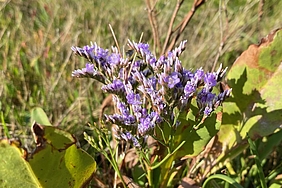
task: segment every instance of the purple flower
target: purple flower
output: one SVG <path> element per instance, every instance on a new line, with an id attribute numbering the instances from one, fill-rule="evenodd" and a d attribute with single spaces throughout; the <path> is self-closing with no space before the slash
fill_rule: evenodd
<path id="1" fill-rule="evenodd" d="M 129 111 L 129 110 L 125 103 L 118 100 L 116 100 L 116 104 L 117 108 L 121 113 L 123 116 L 126 116 L 130 114 Z"/>
<path id="2" fill-rule="evenodd" d="M 149 44 L 142 43 L 138 43 L 137 45 L 137 49 L 145 54 L 151 54 L 151 52 L 149 48 Z"/>
<path id="3" fill-rule="evenodd" d="M 161 57 L 160 55 L 160 58 L 156 61 L 155 62 L 150 64 L 154 71 L 158 71 L 156 72 L 160 71 L 164 64 L 166 64 L 166 58 L 163 54 Z"/>
<path id="4" fill-rule="evenodd" d="M 205 86 L 209 89 L 215 86 L 217 83 L 216 79 L 215 74 L 211 73 L 206 73 L 208 74 L 205 74 L 204 78 Z"/>
<path id="5" fill-rule="evenodd" d="M 142 104 L 140 95 L 138 94 L 130 93 L 126 95 L 127 102 L 132 105 L 141 105 Z"/>
<path id="6" fill-rule="evenodd" d="M 133 136 L 132 135 L 130 132 L 125 132 L 127 133 L 123 133 L 120 135 L 122 139 L 126 140 L 127 141 L 131 140 Z"/>
<path id="7" fill-rule="evenodd" d="M 184 89 L 184 93 L 186 97 L 189 97 L 193 95 L 193 94 L 196 90 L 196 86 L 190 81 L 188 81 L 185 86 Z"/>
<path id="8" fill-rule="evenodd" d="M 96 58 L 99 60 L 106 60 L 108 56 L 108 51 L 109 50 L 105 49 L 99 47 L 96 52 L 97 54 L 96 53 Z"/>
<path id="9" fill-rule="evenodd" d="M 106 121 L 109 121 L 113 123 L 113 124 L 122 125 L 124 122 L 123 116 L 119 114 L 114 114 L 112 115 L 105 115 L 106 119 Z"/>
<path id="10" fill-rule="evenodd" d="M 94 47 L 84 46 L 86 47 L 81 48 L 73 46 L 71 48 L 75 54 L 83 57 L 90 61 L 92 60 L 90 59 L 94 59 L 94 56 L 93 51 Z"/>
<path id="11" fill-rule="evenodd" d="M 95 79 L 100 82 L 105 84 L 107 79 L 106 77 L 96 70 L 94 69 L 94 65 L 90 63 L 86 63 L 86 67 L 81 69 L 74 70 L 72 73 L 73 78 L 74 77 L 81 78 L 91 78 Z"/>
<path id="12" fill-rule="evenodd" d="M 194 77 L 196 82 L 197 82 L 203 79 L 204 75 L 204 72 L 202 68 L 198 69 L 195 73 Z"/>
<path id="13" fill-rule="evenodd" d="M 214 106 L 216 107 L 222 104 L 222 103 L 225 99 L 226 98 L 230 96 L 231 94 L 232 89 L 228 89 L 222 92 L 223 93 L 217 94 L 219 95 L 215 97 L 214 102 Z"/>
<path id="14" fill-rule="evenodd" d="M 203 112 L 205 112 L 203 113 L 207 116 L 212 112 L 212 108 L 208 106 L 206 106 Z"/>
<path id="15" fill-rule="evenodd" d="M 188 81 L 192 81 L 191 80 L 194 76 L 194 75 L 191 71 L 183 69 L 182 74 L 182 82 L 185 83 Z"/>
<path id="16" fill-rule="evenodd" d="M 88 76 L 92 76 L 94 72 L 94 65 L 89 63 L 86 63 L 85 68 L 80 69 L 82 70 L 79 69 L 72 72 L 72 76 L 77 77 L 86 77 L 88 74 Z"/>
<path id="17" fill-rule="evenodd" d="M 156 59 L 155 57 L 151 57 L 148 61 L 151 66 L 155 64 L 157 60 Z"/>
<path id="18" fill-rule="evenodd" d="M 213 108 L 213 106 L 214 100 L 216 95 L 208 91 L 208 89 L 204 88 L 203 88 L 201 92 L 197 95 L 197 103 L 200 109 L 200 111 L 204 111 L 205 116 L 206 115 L 209 115 L 211 112 Z"/>
<path id="19" fill-rule="evenodd" d="M 86 71 L 84 72 L 87 72 L 89 74 L 93 74 L 94 72 L 94 65 L 89 63 L 86 63 L 86 65 L 85 69 L 82 69 Z"/>
<path id="20" fill-rule="evenodd" d="M 114 46 L 110 51 L 100 47 L 95 43 L 82 48 L 76 47 L 72 47 L 74 53 L 87 59 L 89 63 L 84 68 L 73 71 L 72 75 L 76 77 L 87 77 L 96 79 L 105 84 L 102 88 L 103 91 L 114 94 L 113 98 L 116 109 L 116 113 L 112 115 L 105 115 L 108 121 L 118 126 L 120 137 L 134 145 L 136 147 L 140 147 L 141 139 L 146 139 L 146 136 L 154 134 L 154 129 L 158 124 L 161 129 L 162 122 L 167 122 L 176 127 L 181 122 L 177 119 L 179 114 L 185 113 L 196 108 L 190 109 L 192 97 L 196 99 L 199 111 L 194 113 L 200 113 L 206 116 L 210 115 L 214 109 L 218 107 L 226 97 L 230 95 L 231 90 L 227 90 L 217 95 L 211 92 L 213 87 L 216 86 L 218 81 L 224 76 L 226 69 L 222 70 L 222 66 L 215 72 L 205 74 L 202 67 L 193 72 L 184 68 L 183 67 L 179 57 L 185 48 L 186 41 L 181 42 L 179 46 L 167 54 L 157 59 L 150 50 L 148 44 L 144 43 L 137 43 L 129 41 L 129 46 L 134 54 L 134 58 L 124 57 Z"/>
<path id="21" fill-rule="evenodd" d="M 154 126 L 155 125 L 151 122 L 149 117 L 145 117 L 147 118 L 142 118 L 140 119 L 140 123 L 138 125 L 138 131 L 141 136 L 143 136 L 149 132 Z"/>
<path id="22" fill-rule="evenodd" d="M 139 121 L 139 120 L 142 116 L 142 107 L 139 105 L 132 105 L 132 109 L 135 116 L 138 121 Z"/>
<path id="23" fill-rule="evenodd" d="M 102 88 L 101 89 L 107 92 L 119 95 L 124 95 L 125 89 L 125 87 L 122 81 L 118 79 L 115 79 L 113 82 L 113 83 L 106 85 L 102 86 Z"/>
<path id="24" fill-rule="evenodd" d="M 123 133 L 120 135 L 122 139 L 124 139 L 126 141 L 132 142 L 132 144 L 136 147 L 140 147 L 140 145 L 138 139 L 129 132 L 124 132 L 126 133 Z"/>
<path id="25" fill-rule="evenodd" d="M 201 92 L 198 94 L 197 99 L 199 102 L 205 104 L 203 103 L 208 103 L 212 102 L 216 95 L 210 92 L 205 88 L 203 88 Z"/>
<path id="26" fill-rule="evenodd" d="M 154 77 L 152 77 L 148 79 L 148 85 L 152 86 L 150 87 L 153 88 L 155 91 L 156 89 L 157 83 L 157 79 Z"/>
<path id="27" fill-rule="evenodd" d="M 136 120 L 135 116 L 128 114 L 130 115 L 124 114 L 125 115 L 118 114 L 115 114 L 111 115 L 105 115 L 106 119 L 106 121 L 110 121 L 110 122 L 126 129 L 127 130 L 131 130 L 135 129 L 135 128 L 137 124 L 136 125 Z"/>
<path id="28" fill-rule="evenodd" d="M 157 112 L 153 111 L 149 114 L 149 118 L 150 117 L 152 122 L 154 122 L 158 123 L 158 124 L 162 122 L 162 119 Z"/>
<path id="29" fill-rule="evenodd" d="M 93 51 L 96 51 L 94 50 L 98 48 L 97 44 L 91 44 L 91 46 L 87 45 L 83 47 L 84 52 L 92 59 L 94 59 L 94 55 Z"/>
<path id="30" fill-rule="evenodd" d="M 174 86 L 180 82 L 179 73 L 175 72 L 172 73 L 168 76 L 165 78 L 165 83 L 166 81 L 167 85 L 169 88 L 173 88 Z"/>
<path id="31" fill-rule="evenodd" d="M 124 124 L 128 126 L 133 125 L 137 122 L 136 121 L 135 116 L 131 115 L 126 116 L 122 117 L 124 118 Z"/>
<path id="32" fill-rule="evenodd" d="M 136 70 L 140 70 L 141 65 L 142 67 L 143 61 L 138 60 L 134 62 L 133 65 L 133 69 Z"/>
<path id="33" fill-rule="evenodd" d="M 112 53 L 112 54 L 108 56 L 107 61 L 108 61 L 110 65 L 118 65 L 120 62 L 120 55 L 116 53 Z"/>
<path id="34" fill-rule="evenodd" d="M 145 117 L 144 118 L 140 118 L 140 123 L 138 125 L 138 133 L 143 136 L 147 134 L 155 127 L 156 123 L 161 123 L 162 121 L 162 120 L 158 114 L 159 113 L 157 113 L 153 111 L 154 112 L 152 112 Z"/>

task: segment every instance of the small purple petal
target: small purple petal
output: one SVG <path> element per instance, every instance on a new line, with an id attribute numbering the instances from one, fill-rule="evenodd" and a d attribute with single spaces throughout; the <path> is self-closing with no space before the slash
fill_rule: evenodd
<path id="1" fill-rule="evenodd" d="M 205 84 L 207 88 L 211 88 L 215 86 L 217 83 L 215 74 L 211 73 L 207 73 L 206 75 L 205 73 L 204 80 Z"/>

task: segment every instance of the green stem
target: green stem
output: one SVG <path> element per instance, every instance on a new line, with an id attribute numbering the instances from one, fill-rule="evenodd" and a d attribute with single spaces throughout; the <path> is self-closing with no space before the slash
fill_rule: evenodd
<path id="1" fill-rule="evenodd" d="M 171 153 L 167 154 L 165 158 L 163 158 L 163 160 L 156 165 L 151 167 L 150 169 L 152 170 L 158 168 L 159 167 L 167 160 L 177 151 L 184 145 L 186 141 L 182 141 L 180 145 L 179 143 L 179 146 Z"/>
<path id="2" fill-rule="evenodd" d="M 116 160 L 115 155 L 111 148 L 110 143 L 107 136 L 105 137 L 107 137 L 106 140 L 107 140 L 106 144 L 109 149 L 110 153 L 113 166 L 113 167 L 115 170 L 115 171 L 121 180 L 122 183 L 125 188 L 126 186 L 126 185 L 121 174 Z"/>
<path id="3" fill-rule="evenodd" d="M 105 134 L 104 133 L 101 129 L 94 126 L 97 131 L 99 136 L 103 141 L 109 149 L 110 157 L 109 157 L 107 153 L 102 147 L 102 143 L 101 143 L 99 148 L 97 144 L 96 144 L 94 139 L 88 136 L 86 138 L 86 140 L 89 139 L 91 146 L 98 150 L 97 151 L 101 152 L 110 163 L 121 180 L 122 183 L 125 188 L 126 186 L 126 184 L 123 179 L 121 174 L 116 160 L 115 155 L 112 149 L 111 148 L 110 142 L 107 135 Z M 85 134 L 86 137 L 87 134 Z"/>
<path id="4" fill-rule="evenodd" d="M 152 187 L 152 170 L 149 169 L 147 165 L 146 165 L 148 170 L 147 175 L 147 176 L 149 187 Z"/>

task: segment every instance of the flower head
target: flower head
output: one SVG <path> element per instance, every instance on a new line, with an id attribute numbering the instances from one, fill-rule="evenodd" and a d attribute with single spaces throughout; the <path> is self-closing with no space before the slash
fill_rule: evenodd
<path id="1" fill-rule="evenodd" d="M 118 125 L 119 129 L 120 138 L 132 143 L 135 147 L 140 147 L 141 140 L 146 138 L 149 135 L 153 135 L 155 127 L 162 128 L 163 123 L 167 123 L 176 129 L 180 122 L 177 118 L 180 113 L 187 113 L 190 109 L 192 99 L 196 99 L 198 107 L 198 114 L 203 114 L 208 117 L 230 94 L 232 90 L 227 90 L 222 92 L 217 95 L 213 93 L 213 89 L 222 78 L 227 70 L 221 67 L 215 72 L 207 73 L 201 68 L 194 71 L 185 69 L 182 64 L 179 58 L 185 48 L 186 41 L 181 42 L 179 46 L 166 55 L 163 55 L 158 58 L 150 51 L 149 44 L 145 43 L 137 43 L 129 41 L 128 45 L 132 50 L 135 58 L 128 58 L 118 52 L 117 48 L 113 47 L 111 51 L 100 47 L 95 43 L 82 48 L 76 47 L 71 47 L 75 54 L 86 58 L 89 63 L 86 63 L 85 68 L 80 69 L 73 71 L 72 76 L 93 78 L 103 83 L 102 90 L 108 93 L 112 93 L 116 109 L 115 113 L 111 115 L 105 115 L 107 121 L 112 123 Z"/>

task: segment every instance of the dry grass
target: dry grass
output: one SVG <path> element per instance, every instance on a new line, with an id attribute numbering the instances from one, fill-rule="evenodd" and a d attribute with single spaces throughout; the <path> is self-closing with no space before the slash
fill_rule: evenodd
<path id="1" fill-rule="evenodd" d="M 84 79 L 72 79 L 71 71 L 84 65 L 84 61 L 71 55 L 70 47 L 74 45 L 83 46 L 94 40 L 103 47 L 108 48 L 115 44 L 107 24 L 111 24 L 121 46 L 125 46 L 128 38 L 137 41 L 143 31 L 144 34 L 143 41 L 153 44 L 152 32 L 148 21 L 145 2 L 139 1 L 119 0 L 101 1 L 97 0 L 73 1 L 48 1 L 42 0 L 38 1 L 13 0 L 9 1 L 1 1 L 0 8 L 1 12 L 0 27 L 0 76 L 1 80 L 0 91 L 0 109 L 3 113 L 2 125 L 7 124 L 11 135 L 23 137 L 29 134 L 29 124 L 30 110 L 36 106 L 42 107 L 49 116 L 52 123 L 56 126 L 64 127 L 80 136 L 87 121 L 97 121 L 101 102 L 105 96 L 99 89 L 99 83 Z M 281 25 L 282 12 L 281 14 L 282 2 L 279 0 L 266 1 L 263 8 L 259 9 L 259 1 L 246 1 L 240 0 L 234 1 L 223 0 L 219 1 L 208 1 L 198 10 L 179 40 L 188 39 L 187 49 L 183 55 L 182 60 L 185 65 L 192 68 L 202 66 L 206 69 L 210 69 L 215 62 L 220 62 L 229 67 L 241 52 L 246 49 L 249 44 L 258 42 L 260 38 Z M 175 1 L 162 0 L 157 3 L 156 10 L 161 43 L 163 44 Z M 191 7 L 191 2 L 185 2 L 181 8 L 175 24 L 179 22 Z M 4 136 L 3 130 L 0 135 Z"/>

